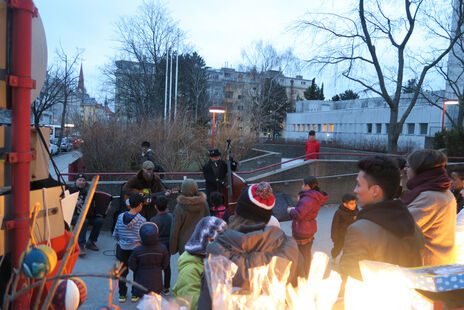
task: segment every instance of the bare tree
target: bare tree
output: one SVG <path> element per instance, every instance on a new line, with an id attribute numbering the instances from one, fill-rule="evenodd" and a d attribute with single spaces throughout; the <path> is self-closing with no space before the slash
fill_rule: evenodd
<path id="1" fill-rule="evenodd" d="M 104 69 L 106 75 L 112 84 L 116 86 L 116 96 L 115 100 L 117 111 L 126 114 L 127 118 L 135 117 L 139 118 L 161 112 L 163 104 L 164 78 L 165 70 L 162 65 L 171 49 L 182 44 L 185 35 L 179 28 L 177 22 L 172 19 L 166 7 L 158 1 L 144 1 L 134 16 L 121 18 L 116 25 L 116 34 L 121 47 L 120 51 L 119 60 L 115 60 L 113 64 Z"/>
<path id="2" fill-rule="evenodd" d="M 245 91 L 246 98 L 249 102 L 248 107 L 249 112 L 248 115 L 253 117 L 254 131 L 259 135 L 263 130 L 263 125 L 276 118 L 276 112 L 279 111 L 285 115 L 292 108 L 287 105 L 293 100 L 273 100 L 272 96 L 278 93 L 274 89 L 279 86 L 278 79 L 282 77 L 284 73 L 292 74 L 298 71 L 300 63 L 299 59 L 294 56 L 292 49 L 289 48 L 283 51 L 278 51 L 270 42 L 256 41 L 246 49 L 242 50 L 242 58 L 245 64 L 242 66 L 242 70 L 250 72 L 252 83 L 250 83 Z M 270 102 L 280 102 L 280 105 L 273 105 L 271 109 L 267 103 Z"/>
<path id="3" fill-rule="evenodd" d="M 58 103 L 61 103 L 63 100 L 63 86 L 62 82 L 57 75 L 57 72 L 51 66 L 47 71 L 43 86 L 39 95 L 36 100 L 35 99 L 31 106 L 31 111 L 34 116 L 34 124 L 36 127 L 39 126 L 40 120 L 42 116 L 45 111 L 49 110 Z"/>
<path id="4" fill-rule="evenodd" d="M 315 14 L 311 15 L 314 19 L 302 21 L 299 26 L 313 30 L 327 38 L 325 43 L 319 45 L 324 49 L 315 49 L 316 55 L 309 60 L 313 64 L 318 64 L 323 68 L 328 65 L 334 65 L 345 66 L 342 70 L 342 76 L 361 85 L 367 90 L 382 97 L 388 105 L 390 110 L 390 123 L 388 135 L 388 152 L 397 152 L 397 143 L 405 121 L 416 103 L 420 90 L 428 72 L 438 64 L 450 51 L 458 39 L 462 36 L 463 10 L 462 0 L 455 0 L 454 13 L 458 17 L 454 29 L 450 23 L 443 22 L 443 16 L 453 14 L 449 9 L 449 1 L 403 0 L 392 1 L 366 0 L 358 0 L 357 16 L 344 16 L 331 13 Z M 419 72 L 417 83 L 417 87 L 407 105 L 400 108 L 404 76 L 415 70 Z M 411 38 L 416 35 L 421 44 L 414 48 Z"/>
<path id="5" fill-rule="evenodd" d="M 73 92 L 75 92 L 77 88 L 78 76 L 76 68 L 81 57 L 82 51 L 77 50 L 73 55 L 68 55 L 61 46 L 57 51 L 57 55 L 60 62 L 60 66 L 58 68 L 58 77 L 61 83 L 61 90 L 62 102 L 63 108 L 61 118 L 61 127 L 62 129 L 59 134 L 58 141 L 58 146 L 60 146 L 64 133 L 68 103 Z"/>

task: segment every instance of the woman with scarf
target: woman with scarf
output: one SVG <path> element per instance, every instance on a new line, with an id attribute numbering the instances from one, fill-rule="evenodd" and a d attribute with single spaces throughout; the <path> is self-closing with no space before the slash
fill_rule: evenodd
<path id="1" fill-rule="evenodd" d="M 408 178 L 407 186 L 410 191 L 401 199 L 408 208 L 418 226 L 422 229 L 425 239 L 424 265 L 440 265 L 455 263 L 456 206 L 456 201 L 450 190 L 451 184 L 451 180 L 448 175 L 445 166 L 447 162 L 447 158 L 445 154 L 436 150 L 425 149 L 416 151 L 408 156 L 407 174 Z"/>

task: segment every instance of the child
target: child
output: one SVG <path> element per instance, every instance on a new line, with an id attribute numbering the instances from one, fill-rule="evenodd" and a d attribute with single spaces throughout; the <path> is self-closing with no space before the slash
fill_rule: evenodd
<path id="1" fill-rule="evenodd" d="M 204 259 L 206 255 L 206 246 L 215 239 L 218 234 L 227 228 L 226 222 L 216 217 L 208 216 L 201 219 L 196 226 L 193 234 L 185 246 L 185 250 L 178 260 L 178 276 L 177 281 L 172 291 L 174 297 L 181 297 L 191 301 L 190 309 L 197 309 L 201 283 L 201 275 L 204 271 Z"/>
<path id="2" fill-rule="evenodd" d="M 317 225 L 316 218 L 321 206 L 326 202 L 329 197 L 327 193 L 321 191 L 318 186 L 318 182 L 316 178 L 312 176 L 304 178 L 299 200 L 295 208 L 289 206 L 287 210 L 292 218 L 292 234 L 296 241 L 299 249 L 304 259 L 304 267 L 305 277 L 309 276 L 309 272 L 311 263 L 311 250 L 315 234 L 317 231 Z"/>
<path id="3" fill-rule="evenodd" d="M 165 196 L 161 195 L 156 197 L 155 206 L 156 210 L 158 211 L 157 215 L 151 218 L 150 221 L 156 224 L 159 230 L 159 240 L 167 249 L 169 252 L 169 245 L 170 233 L 172 221 L 172 214 L 168 212 L 167 208 L 168 204 L 168 200 Z M 170 265 L 168 259 L 168 265 L 163 269 L 164 275 L 164 286 L 163 293 L 165 296 L 169 296 L 170 285 L 171 279 L 171 270 Z"/>
<path id="4" fill-rule="evenodd" d="M 145 294 L 150 292 L 161 293 L 163 289 L 162 271 L 169 265 L 170 256 L 168 250 L 162 243 L 158 241 L 159 237 L 159 233 L 157 225 L 155 223 L 147 222 L 142 225 L 140 229 L 140 236 L 142 245 L 139 246 L 134 249 L 129 259 L 129 267 L 134 273 L 134 280 L 138 283 L 146 287 L 148 291 L 143 291 L 136 287 L 133 290 L 133 294 L 138 298 L 132 298 L 133 302 L 137 300 Z"/>
<path id="5" fill-rule="evenodd" d="M 331 238 L 334 244 L 334 246 L 331 252 L 332 258 L 335 259 L 340 253 L 343 247 L 344 243 L 345 236 L 348 226 L 352 224 L 356 219 L 358 211 L 356 203 L 356 196 L 348 193 L 342 196 L 342 202 L 337 210 L 334 215 L 332 223 L 331 232 Z"/>
<path id="6" fill-rule="evenodd" d="M 224 220 L 224 216 L 226 211 L 226 208 L 224 204 L 224 198 L 222 194 L 216 191 L 217 192 L 212 192 L 210 195 L 210 199 L 211 205 L 210 212 L 212 216 L 215 216 L 219 218 Z"/>
<path id="7" fill-rule="evenodd" d="M 144 199 L 142 195 L 134 193 L 129 196 L 130 210 L 122 213 L 118 217 L 113 234 L 113 237 L 117 240 L 116 257 L 123 265 L 127 269 L 121 273 L 121 277 L 126 277 L 128 273 L 128 264 L 129 258 L 132 252 L 140 243 L 140 238 L 139 231 L 142 224 L 146 222 L 145 218 L 138 213 L 142 210 Z M 119 281 L 119 302 L 122 303 L 126 302 L 127 287 L 126 283 L 122 281 Z M 131 299 L 135 302 L 139 299 L 133 294 Z M 134 292 L 134 288 L 132 286 L 132 294 Z"/>

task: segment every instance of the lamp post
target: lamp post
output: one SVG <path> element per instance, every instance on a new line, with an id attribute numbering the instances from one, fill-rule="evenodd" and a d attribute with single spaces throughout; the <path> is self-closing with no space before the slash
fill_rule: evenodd
<path id="1" fill-rule="evenodd" d="M 443 107 L 442 124 L 442 131 L 444 130 L 445 118 L 446 105 L 455 105 L 459 104 L 459 101 L 457 100 L 444 100 L 443 103 Z"/>
<path id="2" fill-rule="evenodd" d="M 212 133 L 212 142 L 211 147 L 214 148 L 214 141 L 215 123 L 215 114 L 217 113 L 221 113 L 221 114 L 225 113 L 225 109 L 221 107 L 210 107 L 209 112 L 212 113 L 213 113 Z"/>

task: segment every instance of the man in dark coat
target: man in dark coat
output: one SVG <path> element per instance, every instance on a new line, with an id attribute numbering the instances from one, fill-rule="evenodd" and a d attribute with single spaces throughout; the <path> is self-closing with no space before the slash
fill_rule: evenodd
<path id="1" fill-rule="evenodd" d="M 158 163 L 155 159 L 154 153 L 153 152 L 150 147 L 150 143 L 148 141 L 144 141 L 141 145 L 142 153 L 142 164 L 146 161 L 150 161 L 153 163 L 154 167 L 154 172 L 163 172 L 165 171 L 162 165 Z M 158 176 L 162 179 L 164 178 L 164 174 L 162 174 Z"/>
<path id="2" fill-rule="evenodd" d="M 369 260 L 389 263 L 405 267 L 417 267 L 423 264 L 423 253 L 425 249 L 424 237 L 420 228 L 416 225 L 413 217 L 401 200 L 393 199 L 398 188 L 400 180 L 400 173 L 395 163 L 389 158 L 382 156 L 376 156 L 361 160 L 358 164 L 360 171 L 357 178 L 357 184 L 354 190 L 361 208 L 356 221 L 348 227 L 345 239 L 342 256 L 339 264 L 342 277 L 350 276 L 357 279 L 362 280 L 359 264 L 360 260 Z"/>
<path id="3" fill-rule="evenodd" d="M 157 212 L 154 206 L 155 200 L 154 193 L 163 194 L 163 193 L 168 197 L 170 193 L 165 187 L 158 176 L 154 174 L 154 164 L 150 161 L 145 161 L 142 166 L 142 168 L 136 175 L 131 177 L 125 184 L 122 189 L 124 196 L 128 196 L 132 193 L 140 193 L 153 196 L 149 201 L 146 201 L 140 214 L 148 220 L 155 216 Z"/>
<path id="4" fill-rule="evenodd" d="M 221 154 L 217 148 L 209 149 L 209 155 L 210 159 L 208 161 L 203 167 L 203 172 L 205 180 L 206 190 L 206 194 L 209 203 L 210 201 L 210 193 L 216 191 L 220 191 L 221 188 L 227 186 L 227 184 L 224 180 L 227 175 L 227 171 L 228 171 L 226 162 L 220 158 Z"/>
<path id="5" fill-rule="evenodd" d="M 95 201 L 92 201 L 90 206 L 85 220 L 82 227 L 79 235 L 78 242 L 80 249 L 80 256 L 86 255 L 85 248 L 90 249 L 94 251 L 98 251 L 99 249 L 96 244 L 101 228 L 103 224 L 103 220 L 105 215 L 99 213 L 95 206 Z M 74 186 L 70 188 L 70 193 L 74 193 L 79 192 L 79 196 L 77 202 L 74 212 L 72 222 L 73 226 L 76 222 L 82 210 L 89 188 L 85 174 L 80 173 L 76 177 Z M 93 226 L 87 242 L 86 241 L 86 236 L 87 228 L 89 224 Z"/>

